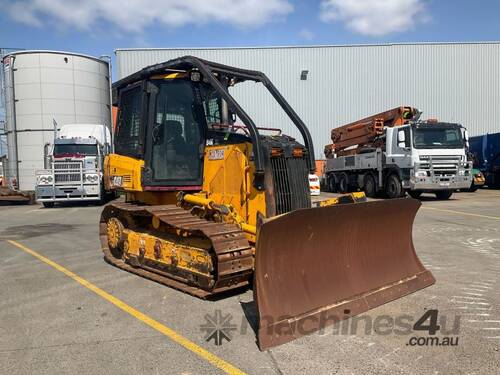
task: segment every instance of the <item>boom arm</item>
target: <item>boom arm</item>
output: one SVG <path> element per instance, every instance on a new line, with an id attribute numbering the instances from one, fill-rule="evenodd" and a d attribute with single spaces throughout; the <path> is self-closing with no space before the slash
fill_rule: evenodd
<path id="1" fill-rule="evenodd" d="M 407 106 L 402 106 L 365 118 L 337 128 L 332 129 L 331 134 L 332 144 L 325 147 L 325 156 L 330 158 L 333 153 L 338 154 L 342 154 L 346 148 L 356 146 L 359 148 L 374 141 L 378 136 L 382 135 L 385 127 L 393 127 L 403 125 L 417 118 L 420 112 L 415 108 Z"/>

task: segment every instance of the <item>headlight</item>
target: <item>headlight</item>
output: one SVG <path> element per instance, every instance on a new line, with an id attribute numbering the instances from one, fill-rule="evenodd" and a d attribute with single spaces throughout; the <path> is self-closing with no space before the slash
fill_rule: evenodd
<path id="1" fill-rule="evenodd" d="M 52 184 L 53 180 L 53 177 L 50 175 L 39 175 L 37 179 L 37 184 L 40 185 L 48 185 Z"/>
<path id="2" fill-rule="evenodd" d="M 422 170 L 420 171 L 416 171 L 415 173 L 415 177 L 427 177 L 427 171 L 422 171 Z"/>
<path id="3" fill-rule="evenodd" d="M 96 183 L 98 181 L 99 177 L 97 174 L 86 174 L 85 177 L 85 182 L 90 183 Z"/>
<path id="4" fill-rule="evenodd" d="M 461 176 L 467 175 L 465 173 L 465 170 L 461 169 L 458 170 L 458 175 Z"/>

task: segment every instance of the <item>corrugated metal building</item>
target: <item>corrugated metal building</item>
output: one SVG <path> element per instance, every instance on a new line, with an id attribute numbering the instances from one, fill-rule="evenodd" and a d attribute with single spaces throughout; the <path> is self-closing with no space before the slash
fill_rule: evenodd
<path id="1" fill-rule="evenodd" d="M 460 122 L 468 128 L 471 135 L 500 132 L 500 42 L 472 43 L 446 43 L 289 47 L 175 49 L 116 49 L 118 80 L 146 66 L 184 55 L 194 55 L 202 58 L 240 67 L 264 71 L 294 108 L 311 130 L 315 146 L 316 158 L 321 159 L 323 146 L 329 142 L 330 129 L 369 115 L 401 105 L 412 105 L 423 111 L 423 118 L 436 117 L 443 121 Z M 301 139 L 284 114 L 264 88 L 251 83 L 245 83 L 234 89 L 233 94 L 259 126 L 279 127 L 289 134 Z M 307 71 L 307 79 L 301 79 L 302 72 Z"/>

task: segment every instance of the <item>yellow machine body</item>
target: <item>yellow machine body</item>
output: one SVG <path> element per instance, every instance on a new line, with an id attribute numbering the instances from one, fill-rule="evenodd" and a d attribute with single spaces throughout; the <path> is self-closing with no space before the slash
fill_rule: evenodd
<path id="1" fill-rule="evenodd" d="M 232 208 L 239 218 L 239 224 L 245 226 L 247 237 L 251 243 L 255 243 L 255 229 L 258 215 L 266 217 L 266 200 L 264 191 L 259 191 L 253 186 L 251 181 L 255 166 L 249 161 L 252 150 L 252 145 L 247 143 L 219 146 L 206 146 L 203 164 L 203 180 L 202 191 L 191 194 L 202 199 L 207 199 L 221 205 Z M 105 161 L 105 180 L 107 189 L 120 191 L 126 193 L 127 201 L 139 201 L 151 205 L 176 204 L 178 200 L 178 191 L 145 191 L 141 184 L 141 170 L 144 165 L 144 161 L 116 154 L 110 154 Z M 227 216 L 227 221 L 233 222 L 232 216 Z"/>

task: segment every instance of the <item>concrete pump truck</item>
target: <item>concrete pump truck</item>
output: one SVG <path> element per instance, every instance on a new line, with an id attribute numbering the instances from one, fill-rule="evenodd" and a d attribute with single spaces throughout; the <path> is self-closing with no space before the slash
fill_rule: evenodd
<path id="1" fill-rule="evenodd" d="M 367 196 L 372 197 L 379 193 L 384 193 L 389 198 L 403 197 L 406 193 L 417 199 L 422 193 L 434 193 L 438 199 L 449 199 L 454 190 L 470 188 L 472 175 L 472 163 L 468 160 L 466 151 L 468 138 L 467 132 L 461 124 L 447 123 L 430 120 L 423 121 L 419 119 L 421 113 L 415 108 L 405 106 L 396 108 L 332 129 L 331 134 L 332 144 L 325 146 L 326 161 L 324 186 L 330 191 L 344 193 L 354 190 L 363 190 Z"/>

